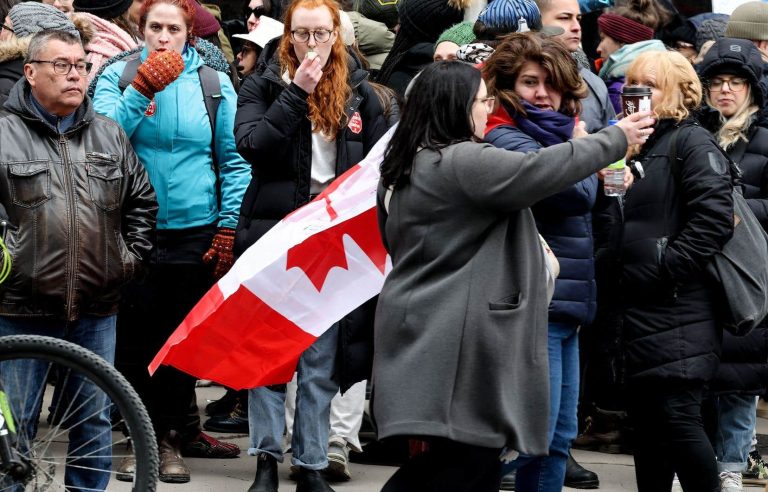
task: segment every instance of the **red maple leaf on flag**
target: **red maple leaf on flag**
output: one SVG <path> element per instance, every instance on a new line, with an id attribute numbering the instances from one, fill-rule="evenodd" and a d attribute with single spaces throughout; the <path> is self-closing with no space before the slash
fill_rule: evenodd
<path id="1" fill-rule="evenodd" d="M 383 274 L 385 270 L 387 253 L 383 245 L 378 228 L 376 208 L 374 207 L 358 215 L 311 236 L 301 243 L 289 249 L 287 253 L 287 259 L 286 270 L 296 267 L 302 269 L 318 291 L 320 292 L 332 267 L 348 268 L 347 260 L 343 242 L 343 238 L 346 234 L 354 241 Z"/>

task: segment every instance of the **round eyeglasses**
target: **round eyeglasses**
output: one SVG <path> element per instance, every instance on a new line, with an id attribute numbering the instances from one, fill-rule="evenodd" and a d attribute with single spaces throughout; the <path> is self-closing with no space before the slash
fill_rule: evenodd
<path id="1" fill-rule="evenodd" d="M 727 83 L 731 91 L 735 92 L 739 92 L 745 89 L 747 84 L 747 80 L 743 78 L 734 77 L 729 79 L 725 79 L 717 77 L 710 80 L 708 85 L 711 92 L 718 92 L 723 90 L 723 86 Z"/>
<path id="2" fill-rule="evenodd" d="M 81 61 L 74 63 L 70 63 L 65 61 L 59 60 L 48 61 L 44 60 L 30 60 L 29 63 L 48 63 L 53 65 L 53 69 L 56 74 L 65 75 L 69 74 L 73 67 L 79 75 L 86 76 L 90 73 L 93 63 Z"/>
<path id="3" fill-rule="evenodd" d="M 304 29 L 291 30 L 291 36 L 294 41 L 300 43 L 307 43 L 311 35 L 317 43 L 325 43 L 329 41 L 334 31 L 325 29 L 310 30 Z"/>

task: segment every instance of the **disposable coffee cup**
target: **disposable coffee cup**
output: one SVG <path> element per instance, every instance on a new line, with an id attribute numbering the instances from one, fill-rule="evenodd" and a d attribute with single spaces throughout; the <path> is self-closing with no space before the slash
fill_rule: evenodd
<path id="1" fill-rule="evenodd" d="M 651 102 L 651 88 L 643 86 L 623 86 L 621 97 L 624 116 L 627 116 L 639 112 L 651 111 L 652 107 Z"/>

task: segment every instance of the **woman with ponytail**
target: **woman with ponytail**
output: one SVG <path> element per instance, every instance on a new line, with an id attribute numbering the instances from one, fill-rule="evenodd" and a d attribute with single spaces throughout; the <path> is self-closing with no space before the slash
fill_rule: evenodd
<path id="1" fill-rule="evenodd" d="M 286 215 L 314 198 L 338 176 L 359 162 L 387 129 L 382 108 L 376 95 L 366 81 L 368 74 L 358 67 L 341 40 L 339 10 L 335 0 L 295 0 L 286 11 L 283 36 L 267 44 L 261 57 L 267 64 L 261 73 L 247 78 L 240 91 L 235 122 L 235 136 L 239 151 L 252 165 L 252 180 L 243 202 L 235 242 L 236 254 L 240 254 Z M 306 492 L 331 490 L 319 472 L 328 466 L 329 412 L 331 401 L 339 389 L 343 392 L 356 382 L 368 378 L 372 348 L 369 338 L 359 336 L 359 332 L 372 329 L 372 306 L 364 305 L 327 330 L 300 358 L 297 368 L 297 399 L 291 447 L 299 490 Z M 249 454 L 258 456 L 256 476 L 249 492 L 276 491 L 278 486 L 277 461 L 283 461 L 282 442 L 284 419 L 285 385 L 251 389 L 249 394 L 250 444 Z"/>

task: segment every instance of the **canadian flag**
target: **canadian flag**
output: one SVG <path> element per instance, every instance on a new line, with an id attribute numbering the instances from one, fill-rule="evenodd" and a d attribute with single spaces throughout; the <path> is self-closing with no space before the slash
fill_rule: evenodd
<path id="1" fill-rule="evenodd" d="M 240 257 L 233 267 L 197 304 L 156 355 L 148 369 L 152 375 L 161 364 L 169 365 L 201 379 L 209 379 L 237 389 L 284 383 L 291 379 L 301 353 L 335 322 L 380 292 L 386 275 L 391 269 L 391 262 L 381 241 L 376 217 L 376 192 L 384 151 L 394 129 L 390 129 L 374 147 L 364 160 L 339 177 L 313 201 L 284 218 Z"/>

